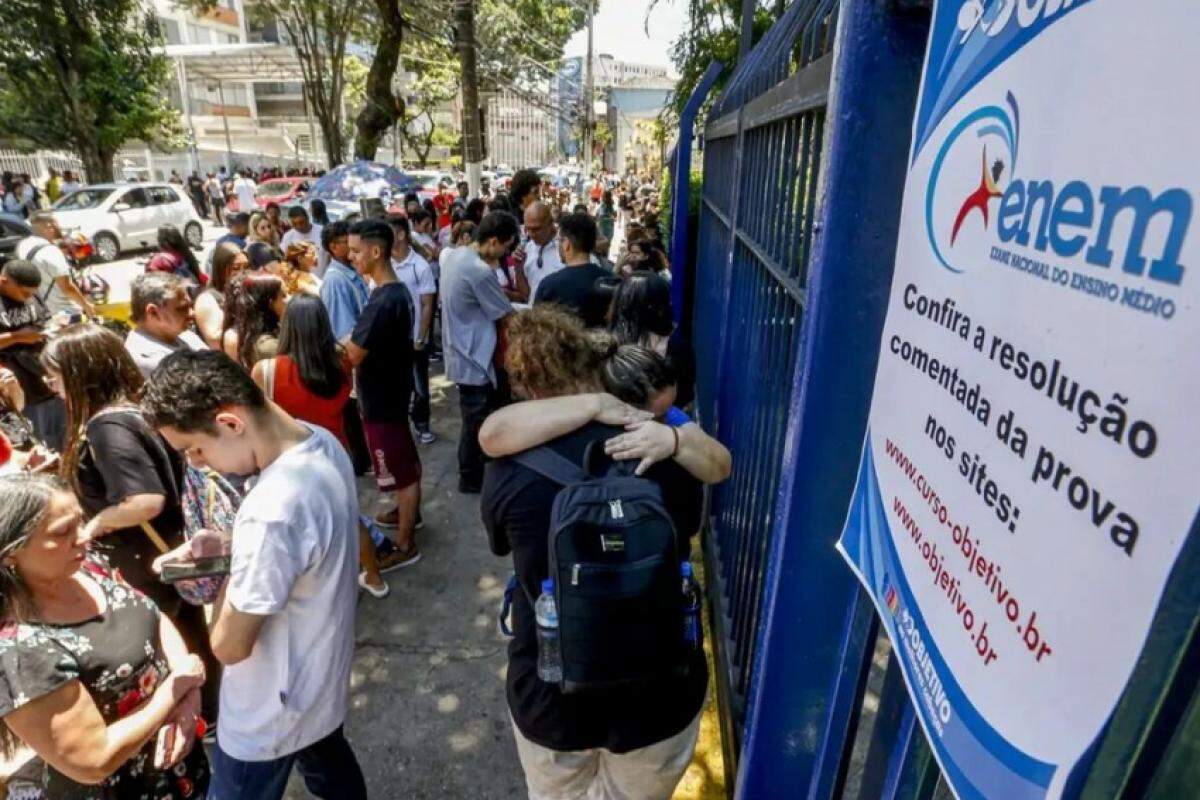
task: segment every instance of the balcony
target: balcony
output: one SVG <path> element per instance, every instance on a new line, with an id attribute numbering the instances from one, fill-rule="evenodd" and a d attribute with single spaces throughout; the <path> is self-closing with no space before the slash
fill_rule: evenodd
<path id="1" fill-rule="evenodd" d="M 204 17 L 224 25 L 235 27 L 240 27 L 240 22 L 236 10 L 223 7 L 216 7 L 207 12 Z"/>

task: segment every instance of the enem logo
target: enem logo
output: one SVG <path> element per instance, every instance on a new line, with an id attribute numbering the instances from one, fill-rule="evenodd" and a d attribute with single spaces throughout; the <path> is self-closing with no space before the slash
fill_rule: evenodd
<path id="1" fill-rule="evenodd" d="M 1124 249 L 1119 268 L 1126 274 L 1174 285 L 1180 284 L 1186 268 L 1179 261 L 1192 216 L 1193 196 L 1183 188 L 1168 188 L 1156 194 L 1147 186 L 1102 185 L 1098 189 L 1082 179 L 1061 180 L 1017 177 L 1017 158 L 1021 126 L 1018 104 L 1010 91 L 1005 107 L 990 104 L 968 114 L 954 126 L 936 154 L 930 173 L 925 200 L 926 230 L 933 254 L 944 268 L 959 275 L 979 253 L 959 237 L 994 231 L 999 243 L 1051 253 L 1064 260 L 1079 257 L 1095 268 L 1110 269 L 1122 244 Z M 969 162 L 972 180 L 963 180 Z"/>

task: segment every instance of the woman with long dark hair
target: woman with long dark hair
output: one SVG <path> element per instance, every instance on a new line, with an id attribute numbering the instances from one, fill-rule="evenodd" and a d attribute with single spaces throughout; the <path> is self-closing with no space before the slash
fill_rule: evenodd
<path id="1" fill-rule="evenodd" d="M 220 347 L 224 323 L 225 297 L 231 280 L 235 280 L 239 274 L 250 269 L 250 262 L 243 250 L 230 241 L 215 247 L 212 262 L 212 276 L 208 286 L 196 299 L 194 305 L 194 313 L 197 329 L 208 346 L 215 349 Z"/>
<path id="2" fill-rule="evenodd" d="M 284 314 L 279 335 L 277 356 L 263 359 L 254 364 L 250 373 L 271 399 L 295 417 L 325 427 L 346 445 L 342 413 L 351 391 L 351 370 L 344 351 L 335 339 L 324 303 L 316 296 L 301 293 L 290 301 Z"/>
<path id="3" fill-rule="evenodd" d="M 68 798 L 189 798 L 205 796 L 209 780 L 208 762 L 195 737 L 205 665 L 187 650 L 175 625 L 145 598 L 89 554 L 79 503 L 64 486 L 47 477 L 10 476 L 0 480 L 0 632 L 0 750 L 11 759 L 22 741 L 38 754 L 27 783 L 8 781 L 9 796 Z"/>
<path id="4" fill-rule="evenodd" d="M 178 228 L 172 225 L 163 225 L 157 229 L 157 241 L 160 251 L 151 258 L 146 267 L 147 272 L 157 271 L 174 273 L 199 285 L 206 283 L 208 279 L 201 271 L 198 260 Z"/>
<path id="5" fill-rule="evenodd" d="M 160 582 L 150 566 L 161 551 L 182 545 L 184 525 L 181 503 L 183 460 L 143 418 L 138 406 L 145 383 L 143 376 L 118 335 L 98 325 L 82 324 L 68 327 L 48 343 L 42 355 L 49 385 L 64 399 L 68 417 L 67 435 L 59 474 L 74 490 L 87 518 L 87 538 L 94 541 L 125 580 L 151 598 L 175 622 L 192 652 L 201 654 L 214 677 L 219 669 L 209 647 L 206 625 L 201 607 L 184 604 L 173 588 Z M 205 691 L 207 718 L 215 719 L 216 693 Z"/>
<path id="6" fill-rule="evenodd" d="M 691 345 L 677 329 L 672 312 L 669 282 L 658 274 L 639 270 L 623 280 L 616 290 L 609 313 L 609 329 L 620 344 L 635 344 L 648 348 L 667 358 L 678 379 L 676 405 L 685 409 L 695 397 L 695 357 Z"/>
<path id="7" fill-rule="evenodd" d="M 280 325 L 287 299 L 282 280 L 275 275 L 248 275 L 242 277 L 236 284 L 227 301 L 225 327 L 222 338 L 223 351 L 249 371 L 258 360 L 274 356 L 277 350 Z"/>

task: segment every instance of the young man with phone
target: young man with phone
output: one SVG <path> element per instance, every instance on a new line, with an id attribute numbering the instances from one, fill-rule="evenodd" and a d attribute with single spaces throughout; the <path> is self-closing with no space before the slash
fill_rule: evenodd
<path id="1" fill-rule="evenodd" d="M 230 578 L 215 603 L 209 632 L 214 653 L 225 666 L 220 692 L 220 717 L 208 800 L 280 800 L 293 765 L 298 767 L 310 792 L 318 798 L 366 799 L 364 775 L 343 733 L 353 652 L 358 563 L 358 502 L 350 460 L 336 438 L 324 429 L 299 422 L 269 400 L 240 366 L 218 351 L 182 351 L 168 356 L 155 372 L 143 399 L 144 417 L 196 466 L 211 466 L 216 472 L 253 477 L 231 531 Z"/>

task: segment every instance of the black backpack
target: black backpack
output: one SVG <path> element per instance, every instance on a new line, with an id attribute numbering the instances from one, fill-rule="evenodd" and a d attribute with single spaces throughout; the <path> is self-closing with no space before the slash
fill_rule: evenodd
<path id="1" fill-rule="evenodd" d="M 548 547 L 550 575 L 554 580 L 562 659 L 563 693 L 638 684 L 682 673 L 686 670 L 682 626 L 683 613 L 681 564 L 675 527 L 665 507 L 658 483 L 632 475 L 636 461 L 612 463 L 598 442 L 588 446 L 584 469 L 545 445 L 512 457 L 515 461 L 564 487 L 553 500 Z"/>

